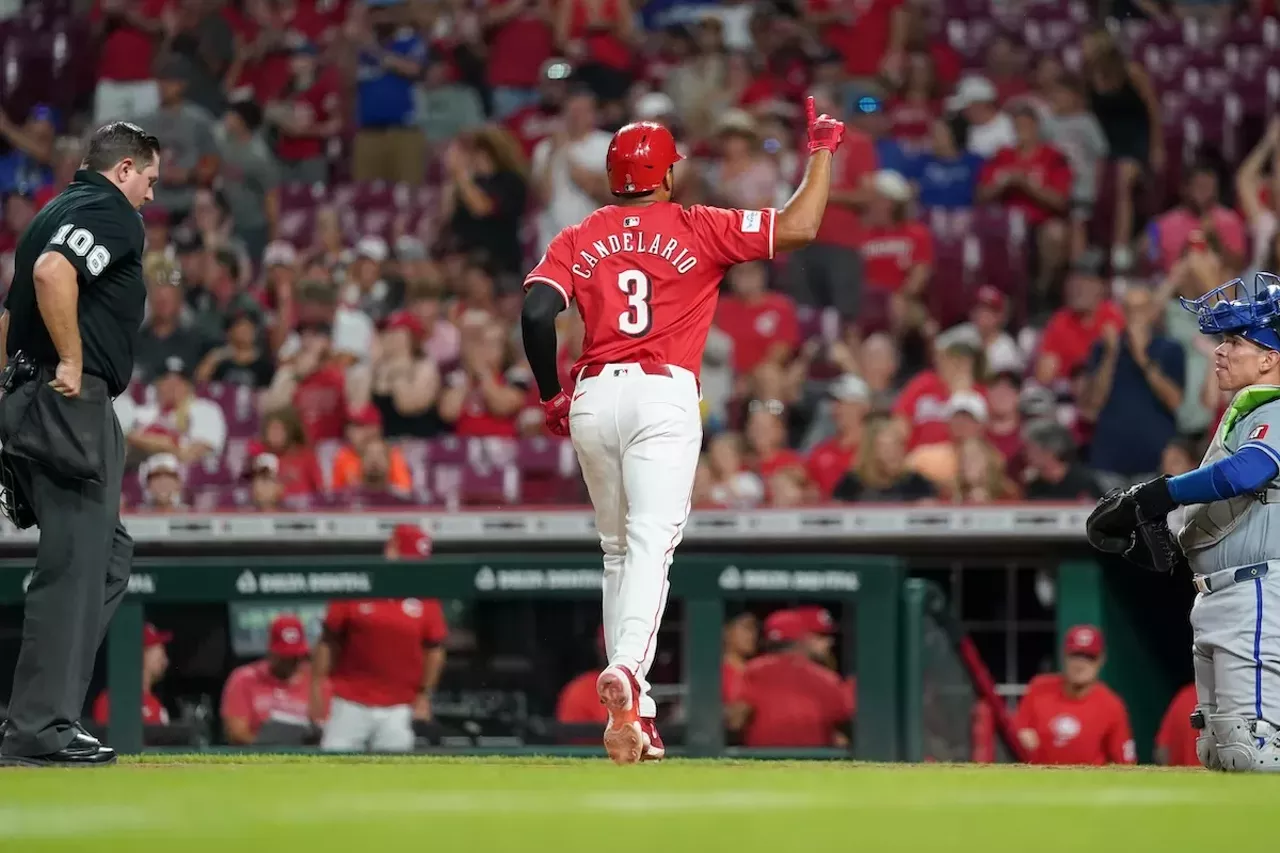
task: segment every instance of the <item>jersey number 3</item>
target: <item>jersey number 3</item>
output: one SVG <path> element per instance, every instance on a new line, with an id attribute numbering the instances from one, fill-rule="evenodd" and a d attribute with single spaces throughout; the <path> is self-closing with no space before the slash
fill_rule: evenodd
<path id="1" fill-rule="evenodd" d="M 89 273 L 94 276 L 100 275 L 111 261 L 111 256 L 107 249 L 96 244 L 95 236 L 87 229 L 69 224 L 61 227 L 50 241 L 51 245 L 66 245 L 78 256 L 84 258 Z"/>
<path id="2" fill-rule="evenodd" d="M 621 332 L 631 337 L 642 337 L 652 329 L 652 315 L 650 303 L 651 295 L 651 288 L 649 279 L 642 271 L 632 269 L 621 272 L 618 277 L 618 287 L 627 297 L 628 310 L 618 316 L 618 326 Z"/>

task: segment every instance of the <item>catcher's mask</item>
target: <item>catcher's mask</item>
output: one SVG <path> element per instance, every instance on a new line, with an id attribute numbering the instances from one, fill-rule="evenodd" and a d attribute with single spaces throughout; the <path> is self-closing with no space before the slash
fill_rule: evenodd
<path id="1" fill-rule="evenodd" d="M 1260 272 L 1255 275 L 1252 289 L 1239 277 L 1194 300 L 1179 298 L 1183 308 L 1196 314 L 1201 333 L 1211 335 L 1232 335 L 1241 337 L 1267 349 L 1280 351 L 1280 332 L 1276 331 L 1280 323 L 1280 277 L 1270 273 Z"/>

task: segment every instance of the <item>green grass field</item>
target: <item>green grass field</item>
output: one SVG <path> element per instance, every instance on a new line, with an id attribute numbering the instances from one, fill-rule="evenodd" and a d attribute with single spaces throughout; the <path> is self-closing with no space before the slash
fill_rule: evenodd
<path id="1" fill-rule="evenodd" d="M 193 756 L 141 759 L 97 771 L 0 770 L 0 851 L 75 851 L 149 853 L 240 853 L 347 850 L 355 853 L 465 851 L 715 851 L 789 853 L 912 851 L 1070 851 L 1077 852 L 1274 851 L 1271 817 L 1280 812 L 1280 777 L 1150 769 L 1051 770 L 1016 767 L 678 760 L 621 768 L 602 760 Z"/>

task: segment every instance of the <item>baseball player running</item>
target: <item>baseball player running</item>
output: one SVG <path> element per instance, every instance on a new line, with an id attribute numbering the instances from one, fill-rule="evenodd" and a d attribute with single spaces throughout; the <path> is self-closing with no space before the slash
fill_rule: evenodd
<path id="1" fill-rule="evenodd" d="M 604 556 L 603 619 L 608 665 L 597 679 L 597 693 L 610 714 L 603 741 L 609 756 L 620 765 L 662 758 L 663 749 L 654 721 L 656 708 L 646 680 L 668 594 L 668 572 L 686 522 L 701 443 L 698 373 L 723 274 L 733 264 L 765 259 L 807 245 L 815 236 L 827 203 L 832 157 L 844 134 L 843 124 L 825 115 L 815 116 L 811 97 L 806 112 L 808 160 L 801 187 L 781 210 L 734 210 L 672 204 L 673 167 L 681 158 L 669 129 L 650 121 L 626 125 L 614 135 L 605 158 L 609 185 L 617 201 L 558 233 L 527 279 L 522 324 L 524 344 L 551 432 L 571 436 L 594 508 Z M 583 353 L 571 372 L 576 380 L 572 400 L 562 389 L 557 375 L 555 317 L 575 299 L 585 326 Z"/>
<path id="2" fill-rule="evenodd" d="M 1192 609 L 1193 657 L 1197 704 L 1190 723 L 1197 730 L 1196 753 L 1203 767 L 1234 772 L 1280 772 L 1280 283 L 1280 278 L 1263 272 L 1255 277 L 1253 293 L 1239 278 L 1193 301 L 1182 300 L 1183 306 L 1197 314 L 1201 332 L 1223 337 L 1215 352 L 1215 373 L 1221 390 L 1236 392 L 1198 469 L 1178 476 L 1158 479 L 1104 497 L 1087 522 L 1089 540 L 1102 550 L 1125 554 L 1131 561 L 1163 572 L 1189 565 L 1198 594 Z M 1179 505 L 1187 505 L 1186 521 L 1175 539 L 1167 527 L 1166 514 Z"/>

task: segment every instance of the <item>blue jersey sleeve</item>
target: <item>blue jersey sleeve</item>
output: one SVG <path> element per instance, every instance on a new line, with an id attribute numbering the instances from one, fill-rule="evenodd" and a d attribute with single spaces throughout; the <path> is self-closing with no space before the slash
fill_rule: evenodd
<path id="1" fill-rule="evenodd" d="M 1198 504 L 1227 499 L 1240 495 L 1258 492 L 1280 474 L 1280 468 L 1274 451 L 1267 452 L 1254 443 L 1247 443 L 1235 453 L 1210 465 L 1171 478 L 1168 483 L 1170 496 L 1181 505 Z"/>

